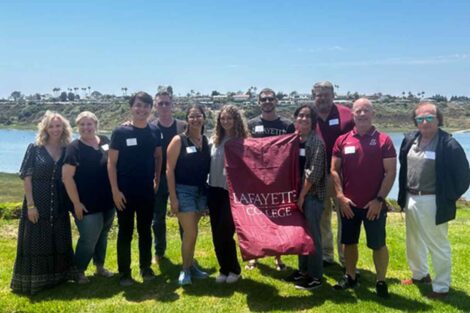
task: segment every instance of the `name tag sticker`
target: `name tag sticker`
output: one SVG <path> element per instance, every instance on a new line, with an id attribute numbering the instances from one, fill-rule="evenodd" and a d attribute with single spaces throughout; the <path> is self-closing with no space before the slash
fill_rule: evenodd
<path id="1" fill-rule="evenodd" d="M 425 159 L 428 159 L 435 160 L 435 152 L 433 151 L 425 151 L 424 154 Z"/>
<path id="2" fill-rule="evenodd" d="M 107 144 L 105 144 L 101 146 L 102 150 L 104 151 L 108 151 L 109 149 L 109 145 Z"/>
<path id="3" fill-rule="evenodd" d="M 186 148 L 186 152 L 189 154 L 197 152 L 196 147 L 194 146 L 189 146 L 187 147 Z"/>
<path id="4" fill-rule="evenodd" d="M 161 133 L 161 139 L 164 139 L 163 133 Z"/>
<path id="5" fill-rule="evenodd" d="M 354 154 L 355 152 L 355 146 L 346 146 L 344 150 L 344 153 L 347 154 Z"/>
<path id="6" fill-rule="evenodd" d="M 126 145 L 129 146 L 136 146 L 137 144 L 137 139 L 135 138 L 128 138 L 126 141 Z"/>
<path id="7" fill-rule="evenodd" d="M 306 154 L 305 148 L 301 148 L 299 151 L 299 156 L 305 156 Z"/>
<path id="8" fill-rule="evenodd" d="M 258 125 L 256 126 L 255 127 L 255 133 L 263 133 L 264 131 L 264 126 L 262 125 Z"/>
<path id="9" fill-rule="evenodd" d="M 338 125 L 339 123 L 339 119 L 337 118 L 335 119 L 333 119 L 329 120 L 329 126 L 331 126 Z"/>
<path id="10" fill-rule="evenodd" d="M 227 169 L 223 168 L 223 176 L 226 176 L 226 170 Z"/>

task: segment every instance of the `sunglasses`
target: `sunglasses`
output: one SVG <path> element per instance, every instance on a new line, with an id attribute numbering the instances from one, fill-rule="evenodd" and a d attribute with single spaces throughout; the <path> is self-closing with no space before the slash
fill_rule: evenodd
<path id="1" fill-rule="evenodd" d="M 429 115 L 425 116 L 420 116 L 415 118 L 415 120 L 418 124 L 422 124 L 426 119 L 426 122 L 430 123 L 433 122 L 436 117 L 435 115 Z"/>
<path id="2" fill-rule="evenodd" d="M 275 98 L 273 97 L 263 97 L 259 99 L 261 103 L 262 102 L 273 102 Z"/>
<path id="3" fill-rule="evenodd" d="M 162 102 L 157 102 L 157 105 L 160 106 L 171 106 L 171 102 L 167 101 L 160 101 Z"/>

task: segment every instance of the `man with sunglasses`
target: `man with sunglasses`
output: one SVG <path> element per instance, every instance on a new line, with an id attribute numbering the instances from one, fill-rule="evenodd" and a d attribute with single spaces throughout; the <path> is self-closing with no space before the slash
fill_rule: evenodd
<path id="1" fill-rule="evenodd" d="M 248 127 L 253 138 L 259 138 L 286 134 L 289 133 L 293 133 L 295 130 L 294 124 L 289 120 L 278 115 L 276 111 L 276 107 L 278 102 L 274 91 L 269 88 L 265 88 L 258 94 L 258 103 L 261 109 L 261 115 L 248 121 Z"/>
<path id="2" fill-rule="evenodd" d="M 166 177 L 166 153 L 168 145 L 174 136 L 183 132 L 186 127 L 186 122 L 173 118 L 173 97 L 171 87 L 160 87 L 154 99 L 154 107 L 158 116 L 150 123 L 160 128 L 162 139 L 162 167 L 159 188 L 155 197 L 154 211 L 152 225 L 154 237 L 155 252 L 154 261 L 157 264 L 164 256 L 167 244 L 166 239 L 166 220 L 167 206 L 169 194 Z"/>
<path id="3" fill-rule="evenodd" d="M 470 182 L 470 173 L 469 164 L 464 151 L 458 142 L 448 133 L 440 129 L 443 124 L 443 115 L 432 101 L 424 100 L 415 107 L 412 116 L 417 131 L 406 134 L 401 146 L 399 158 L 400 163 L 398 204 L 406 213 L 406 236 L 407 260 L 412 273 L 412 278 L 401 281 L 404 285 L 417 284 L 432 284 L 432 292 L 426 296 L 432 299 L 441 299 L 446 297 L 449 291 L 451 276 L 451 249 L 448 237 L 448 222 L 456 217 L 456 201 L 468 189 Z M 427 250 L 431 254 L 435 277 L 431 280 L 427 259 Z"/>
<path id="4" fill-rule="evenodd" d="M 261 109 L 261 115 L 248 121 L 248 128 L 253 138 L 260 138 L 272 136 L 282 135 L 295 132 L 295 127 L 292 121 L 278 115 L 276 111 L 276 106 L 278 102 L 274 90 L 267 88 L 263 88 L 258 95 L 258 103 Z M 280 271 L 285 269 L 286 267 L 282 261 L 280 255 L 275 258 L 276 269 Z M 255 259 L 249 261 L 245 268 L 245 269 L 250 270 L 254 269 L 257 265 L 257 260 Z"/>

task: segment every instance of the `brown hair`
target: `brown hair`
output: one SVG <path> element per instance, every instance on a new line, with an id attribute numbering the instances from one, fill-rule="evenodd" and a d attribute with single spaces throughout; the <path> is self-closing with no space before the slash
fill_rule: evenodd
<path id="1" fill-rule="evenodd" d="M 438 122 L 438 126 L 443 126 L 443 115 L 434 101 L 430 99 L 423 99 L 416 105 L 412 112 L 411 117 L 414 124 L 417 128 L 418 125 L 416 121 L 416 113 L 417 109 L 421 107 L 421 106 L 428 105 L 434 106 Z"/>
<path id="2" fill-rule="evenodd" d="M 212 140 L 215 146 L 219 145 L 225 136 L 225 130 L 222 126 L 220 120 L 222 113 L 226 112 L 233 118 L 234 122 L 234 138 L 247 138 L 249 135 L 245 121 L 242 115 L 236 106 L 232 105 L 233 104 L 229 104 L 222 107 L 217 116 L 215 129 L 212 138 Z"/>

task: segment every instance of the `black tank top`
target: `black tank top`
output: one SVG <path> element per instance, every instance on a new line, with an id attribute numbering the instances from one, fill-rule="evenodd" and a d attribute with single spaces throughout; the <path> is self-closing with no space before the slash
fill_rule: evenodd
<path id="1" fill-rule="evenodd" d="M 181 139 L 181 148 L 175 169 L 175 180 L 176 184 L 181 184 L 195 186 L 202 186 L 206 183 L 208 174 L 210 169 L 210 151 L 207 138 L 203 136 L 202 149 L 197 149 L 193 143 L 188 138 L 184 133 L 179 135 Z"/>

